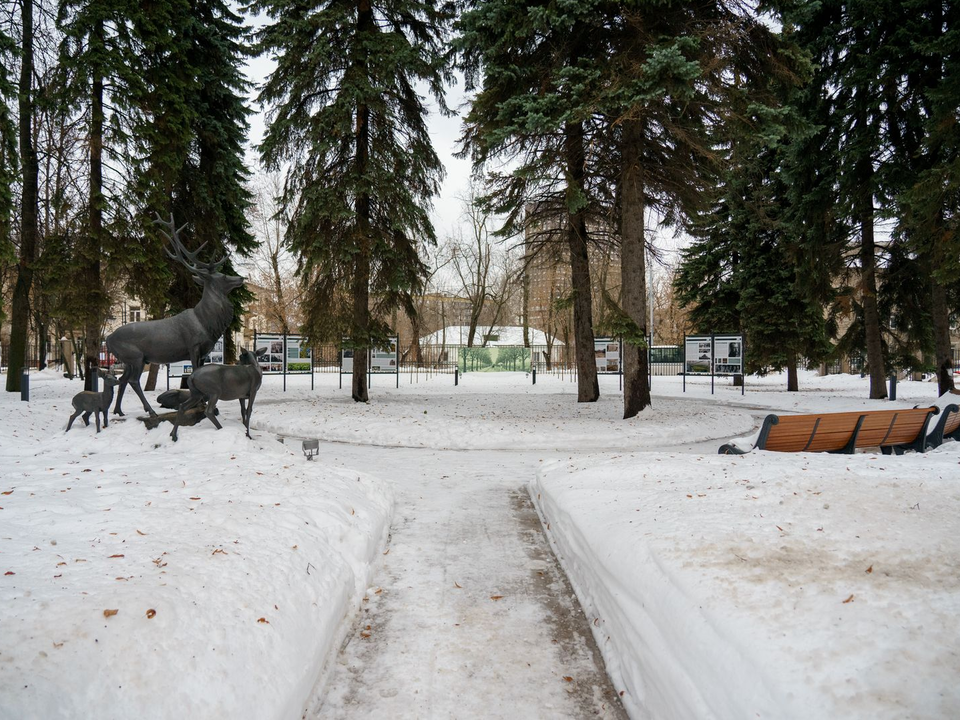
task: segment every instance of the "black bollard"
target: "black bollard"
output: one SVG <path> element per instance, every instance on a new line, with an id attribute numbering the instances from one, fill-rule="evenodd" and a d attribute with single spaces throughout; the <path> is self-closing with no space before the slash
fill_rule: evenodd
<path id="1" fill-rule="evenodd" d="M 889 388 L 888 399 L 894 402 L 897 398 L 897 377 L 896 373 L 890 375 L 889 380 Z"/>
<path id="2" fill-rule="evenodd" d="M 21 401 L 29 402 L 29 375 L 28 370 L 25 366 L 22 370 L 21 381 Z"/>
<path id="3" fill-rule="evenodd" d="M 535 385 L 536 383 L 536 374 L 537 372 L 535 364 L 532 369 L 532 384 Z"/>

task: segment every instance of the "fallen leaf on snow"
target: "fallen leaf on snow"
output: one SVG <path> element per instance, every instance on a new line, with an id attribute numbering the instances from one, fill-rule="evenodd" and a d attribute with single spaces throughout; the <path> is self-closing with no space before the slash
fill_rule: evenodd
<path id="1" fill-rule="evenodd" d="M 146 612 L 146 616 L 148 619 L 152 619 L 156 614 L 156 610 L 154 609 L 148 609 Z"/>
<path id="2" fill-rule="evenodd" d="M 123 554 L 115 554 L 108 557 L 111 559 L 114 558 L 122 558 L 126 556 Z"/>
<path id="3" fill-rule="evenodd" d="M 563 680 L 567 682 L 573 682 L 573 677 L 569 676 L 563 676 Z"/>
<path id="4" fill-rule="evenodd" d="M 851 594 L 848 598 L 843 601 L 842 600 L 842 604 L 846 604 L 852 602 L 854 599 L 854 594 Z"/>
<path id="5" fill-rule="evenodd" d="M 1 493 L 0 494 L 7 496 L 13 493 L 15 491 L 11 490 L 9 491 L 5 491 Z"/>
<path id="6" fill-rule="evenodd" d="M 270 624 L 268 620 L 264 617 L 260 617 L 262 618 L 258 618 L 257 622 L 259 623 L 266 624 Z"/>
<path id="7" fill-rule="evenodd" d="M 108 618 L 117 614 L 120 611 L 117 609 L 105 609 L 103 612 L 104 617 Z"/>
<path id="8" fill-rule="evenodd" d="M 868 567 L 865 572 L 868 574 L 872 573 L 873 571 L 873 567 L 872 565 Z"/>
<path id="9" fill-rule="evenodd" d="M 148 534 L 141 532 L 138 528 L 136 531 L 138 535 L 145 536 Z"/>
<path id="10" fill-rule="evenodd" d="M 455 581 L 454 586 L 455 584 L 455 588 L 460 589 L 462 589 L 462 587 L 459 583 Z"/>
<path id="11" fill-rule="evenodd" d="M 6 576 L 16 575 L 15 574 L 15 572 L 11 571 L 8 571 L 3 574 Z"/>
<path id="12" fill-rule="evenodd" d="M 503 598 L 503 596 L 501 595 L 494 595 L 489 597 L 491 598 L 489 599 L 496 601 L 497 601 Z"/>

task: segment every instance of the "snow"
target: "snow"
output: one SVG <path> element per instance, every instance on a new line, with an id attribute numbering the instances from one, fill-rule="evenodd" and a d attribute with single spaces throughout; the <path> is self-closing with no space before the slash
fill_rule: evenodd
<path id="1" fill-rule="evenodd" d="M 324 467 L 266 436 L 246 439 L 234 403 L 221 409 L 225 431 L 214 432 L 212 426 L 183 429 L 177 445 L 162 430 L 147 431 L 131 416 L 111 424 L 98 435 L 78 421 L 68 435 L 63 434 L 75 385 L 40 374 L 32 376 L 30 404 L 4 396 L 0 441 L 0 663 L 0 718 L 100 717 L 107 718 L 156 717 L 288 718 L 298 716 L 358 607 L 384 543 L 392 511 L 391 489 L 370 475 Z"/>
<path id="2" fill-rule="evenodd" d="M 744 396 L 725 379 L 688 379 L 686 394 L 678 377 L 654 377 L 654 407 L 624 422 L 617 376 L 601 376 L 601 401 L 579 405 L 570 376 L 480 373 L 429 378 L 374 376 L 370 404 L 355 404 L 335 374 L 304 377 L 265 377 L 247 440 L 234 404 L 222 405 L 222 432 L 205 423 L 183 430 L 175 445 L 163 430 L 147 431 L 131 415 L 96 434 L 92 425 L 62 433 L 78 385 L 42 372 L 31 377 L 31 403 L 5 392 L 0 400 L 0 529 L 0 718 L 95 717 L 330 717 L 512 717 L 541 708 L 547 716 L 616 713 L 597 682 L 585 683 L 587 650 L 559 647 L 549 608 L 567 594 L 557 578 L 541 586 L 528 579 L 548 566 L 519 504 L 525 485 L 586 616 L 616 692 L 632 718 L 960 717 L 960 442 L 908 456 L 751 453 L 747 456 L 717 456 L 719 444 L 754 431 L 765 414 L 905 406 L 936 402 L 935 384 L 901 382 L 896 403 L 868 401 L 864 378 L 801 374 L 801 393 L 785 393 L 783 377 L 749 378 Z M 296 441 L 280 444 L 275 435 L 322 439 L 319 460 L 306 462 Z"/>
<path id="3" fill-rule="evenodd" d="M 475 346 L 485 345 L 489 347 L 508 346 L 524 346 L 523 326 L 496 326 L 491 330 L 488 326 L 478 325 L 475 331 Z M 465 345 L 469 336 L 469 326 L 448 326 L 422 338 L 420 343 L 428 345 L 441 345 L 445 337 L 447 345 Z M 528 328 L 529 343 L 534 346 L 547 344 L 547 337 L 544 332 L 533 328 Z M 482 343 L 483 336 L 487 334 L 497 335 L 499 339 Z M 555 345 L 564 345 L 560 340 L 553 339 Z"/>

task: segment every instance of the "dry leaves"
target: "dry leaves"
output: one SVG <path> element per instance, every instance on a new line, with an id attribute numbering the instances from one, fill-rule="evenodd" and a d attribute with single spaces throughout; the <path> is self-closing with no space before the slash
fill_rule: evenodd
<path id="1" fill-rule="evenodd" d="M 156 614 L 156 610 L 154 609 L 148 609 L 146 612 L 146 616 L 148 619 L 152 619 Z"/>
<path id="2" fill-rule="evenodd" d="M 111 617 L 117 614 L 120 611 L 117 609 L 105 609 L 103 612 L 104 617 L 107 618 Z"/>
<path id="3" fill-rule="evenodd" d="M 268 620 L 264 617 L 260 617 L 262 618 L 258 618 L 257 622 L 259 623 L 266 624 L 270 624 Z"/>
<path id="4" fill-rule="evenodd" d="M 11 490 L 9 491 L 5 491 L 1 493 L 0 494 L 1 495 L 8 496 L 10 495 L 15 491 Z"/>
<path id="5" fill-rule="evenodd" d="M 873 571 L 873 567 L 872 565 L 868 567 L 865 572 L 870 575 Z"/>
<path id="6" fill-rule="evenodd" d="M 498 601 L 504 597 L 501 595 L 494 595 L 489 597 L 491 598 L 489 599 L 496 601 Z"/>
<path id="7" fill-rule="evenodd" d="M 459 583 L 455 581 L 454 586 L 455 584 L 455 588 L 460 589 L 462 589 L 462 587 Z"/>
<path id="8" fill-rule="evenodd" d="M 851 594 L 848 598 L 842 601 L 842 604 L 846 604 L 852 602 L 854 599 L 854 594 Z"/>
<path id="9" fill-rule="evenodd" d="M 563 676 L 563 680 L 566 682 L 573 682 L 573 677 L 569 676 Z"/>
<path id="10" fill-rule="evenodd" d="M 115 554 L 110 556 L 109 555 L 109 559 L 118 558 L 123 558 L 126 556 L 123 554 Z"/>
<path id="11" fill-rule="evenodd" d="M 148 534 L 144 533 L 138 529 L 136 531 L 138 535 L 145 536 Z"/>

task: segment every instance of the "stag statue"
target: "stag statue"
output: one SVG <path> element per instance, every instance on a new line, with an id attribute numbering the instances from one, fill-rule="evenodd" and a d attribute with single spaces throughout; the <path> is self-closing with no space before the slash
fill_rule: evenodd
<path id="1" fill-rule="evenodd" d="M 120 382 L 114 413 L 122 416 L 121 403 L 127 383 L 132 386 L 150 416 L 157 416 L 140 387 L 140 378 L 146 363 L 166 363 L 189 360 L 195 370 L 199 368 L 203 357 L 211 350 L 233 320 L 233 307 L 228 297 L 230 292 L 244 283 L 243 277 L 223 275 L 220 270 L 227 258 L 205 263 L 197 259 L 206 242 L 195 251 L 189 253 L 180 240 L 179 233 L 186 225 L 176 229 L 172 214 L 169 222 L 162 220 L 158 215 L 155 222 L 170 231 L 161 231 L 168 240 L 173 250 L 165 249 L 169 257 L 183 265 L 203 289 L 201 300 L 194 308 L 185 310 L 172 317 L 157 320 L 129 323 L 120 327 L 106 339 L 107 348 L 125 367 Z"/>

